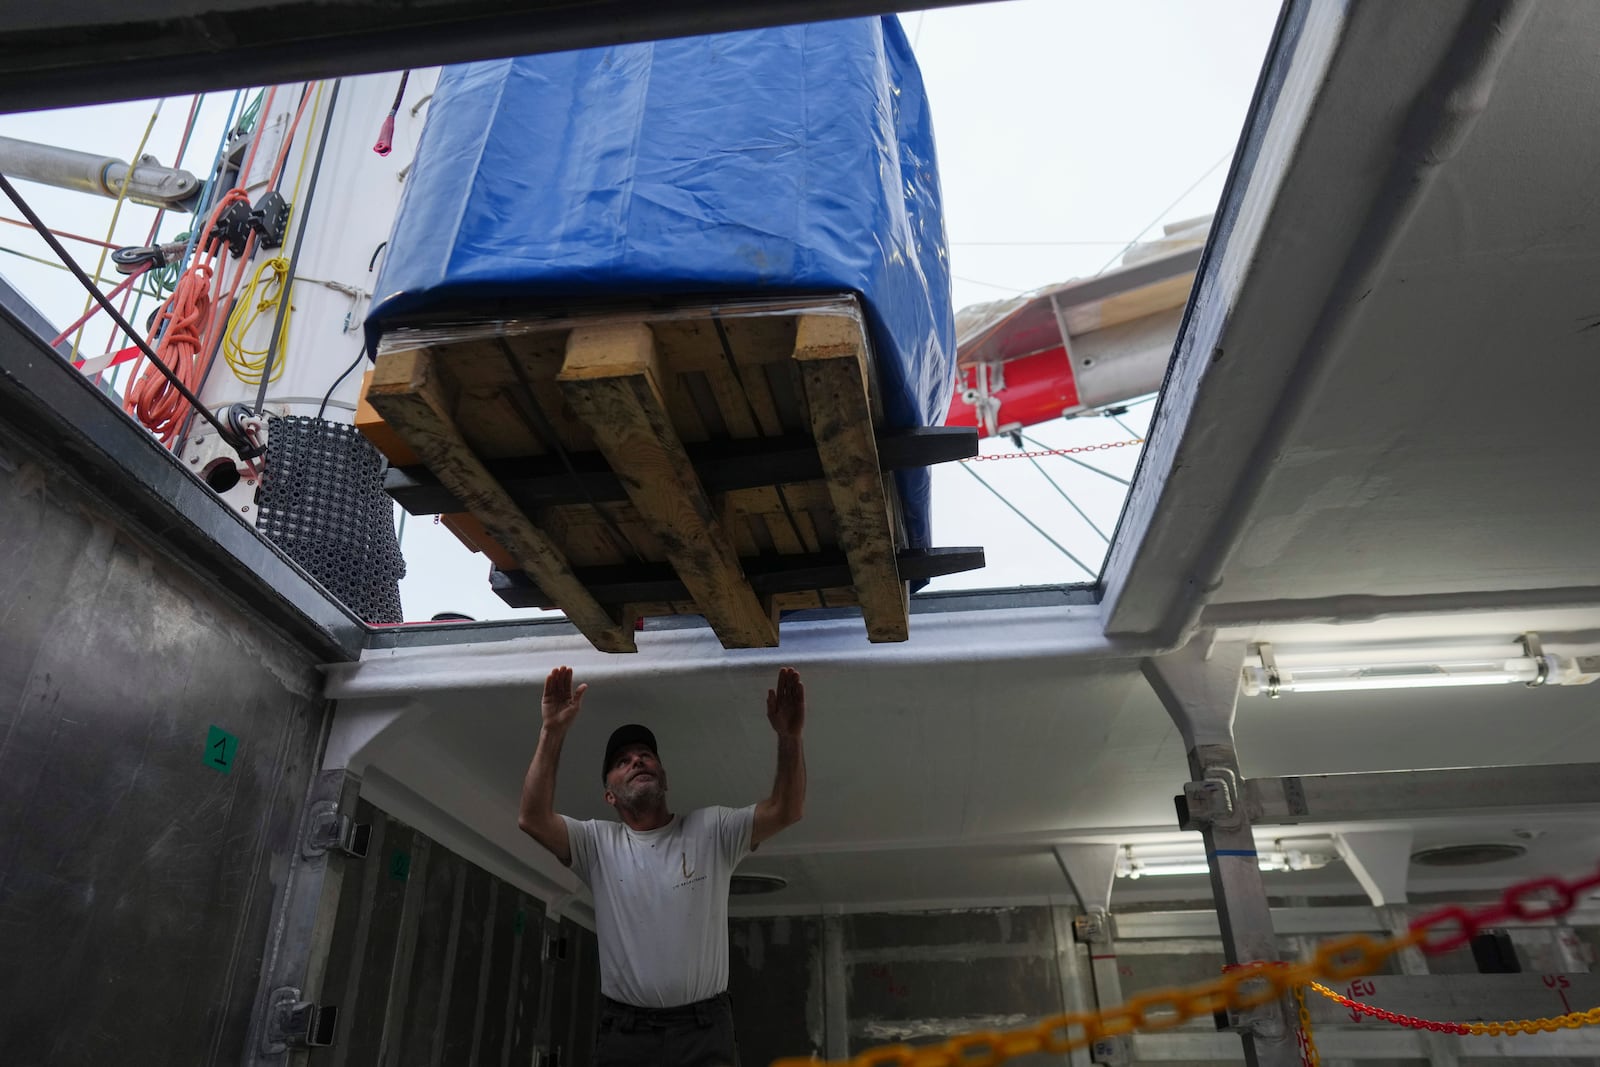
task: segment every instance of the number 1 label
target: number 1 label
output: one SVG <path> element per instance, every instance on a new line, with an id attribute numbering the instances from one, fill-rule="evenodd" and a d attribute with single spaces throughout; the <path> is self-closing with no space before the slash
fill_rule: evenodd
<path id="1" fill-rule="evenodd" d="M 211 725 L 208 733 L 204 758 L 206 765 L 224 774 L 231 774 L 238 745 L 238 738 L 216 725 Z"/>

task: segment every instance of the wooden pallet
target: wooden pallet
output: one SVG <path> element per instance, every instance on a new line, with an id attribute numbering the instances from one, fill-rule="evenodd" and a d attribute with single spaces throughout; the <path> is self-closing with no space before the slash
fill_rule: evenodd
<path id="1" fill-rule="evenodd" d="M 727 648 L 776 646 L 781 610 L 859 605 L 870 641 L 903 641 L 908 633 L 907 581 L 983 566 L 981 549 L 908 551 L 891 470 L 976 455 L 976 433 L 962 428 L 883 433 L 865 333 L 854 297 L 647 314 L 620 313 L 472 331 L 447 342 L 388 349 L 379 356 L 363 397 L 384 423 L 368 434 L 392 459 L 389 491 L 410 513 L 450 515 L 459 535 L 495 560 L 495 588 L 512 605 L 558 607 L 602 651 L 632 651 L 636 618 L 674 614 L 703 614 Z"/>

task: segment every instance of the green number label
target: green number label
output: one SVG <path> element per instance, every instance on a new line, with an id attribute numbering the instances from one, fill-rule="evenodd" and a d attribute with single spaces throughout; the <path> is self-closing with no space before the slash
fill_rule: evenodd
<path id="1" fill-rule="evenodd" d="M 206 765 L 224 774 L 231 774 L 238 747 L 238 740 L 234 735 L 215 725 L 211 725 L 208 733 L 204 758 Z"/>

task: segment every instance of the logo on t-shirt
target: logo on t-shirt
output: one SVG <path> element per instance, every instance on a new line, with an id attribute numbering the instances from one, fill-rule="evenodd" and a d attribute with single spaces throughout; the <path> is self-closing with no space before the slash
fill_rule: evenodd
<path id="1" fill-rule="evenodd" d="M 681 854 L 681 868 L 684 880 L 674 885 L 674 889 L 681 888 L 704 881 L 707 877 L 703 875 L 696 876 L 696 869 L 692 869 L 688 863 L 686 850 Z"/>

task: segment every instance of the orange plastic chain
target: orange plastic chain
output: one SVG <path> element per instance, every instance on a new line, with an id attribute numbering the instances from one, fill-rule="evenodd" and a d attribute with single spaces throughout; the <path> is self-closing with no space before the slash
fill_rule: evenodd
<path id="1" fill-rule="evenodd" d="M 1294 994 L 1299 1025 L 1298 1038 L 1303 1067 L 1321 1067 L 1320 1054 L 1314 1040 L 1311 1019 L 1303 988 L 1296 987 Z"/>
<path id="2" fill-rule="evenodd" d="M 1041 1052 L 1059 1054 L 1134 1032 L 1168 1030 L 1196 1017 L 1209 1018 L 1221 1011 L 1242 1011 L 1267 1005 L 1320 978 L 1340 982 L 1377 973 L 1390 957 L 1412 946 L 1431 956 L 1466 945 L 1482 929 L 1509 919 L 1532 921 L 1556 918 L 1574 909 L 1582 897 L 1600 887 L 1600 870 L 1571 882 L 1548 877 L 1510 887 L 1497 903 L 1475 910 L 1449 906 L 1415 920 L 1404 936 L 1381 940 L 1360 933 L 1324 943 L 1310 959 L 1292 963 L 1269 961 L 1244 964 L 1200 985 L 1149 992 L 1115 1007 L 1092 1013 L 1070 1013 L 1049 1017 L 1029 1027 L 1008 1031 L 980 1031 L 959 1035 L 940 1044 L 919 1047 L 903 1044 L 875 1047 L 830 1067 L 992 1067 L 1014 1058 Z M 808 1057 L 776 1060 L 773 1067 L 816 1067 L 818 1061 Z M 1555 1020 L 1524 1021 L 1537 1029 L 1558 1029 L 1565 1025 Z M 1509 1024 L 1485 1024 L 1484 1033 L 1530 1032 L 1505 1029 Z"/>
<path id="3" fill-rule="evenodd" d="M 1573 1012 L 1560 1016 L 1547 1018 L 1485 1022 L 1439 1022 L 1388 1011 L 1342 995 L 1319 983 L 1311 982 L 1309 986 L 1322 995 L 1352 1010 L 1376 1019 L 1409 1028 L 1468 1036 L 1498 1036 L 1552 1032 L 1563 1029 L 1575 1029 L 1590 1025 L 1600 1025 L 1600 1007 L 1581 1012 Z"/>

